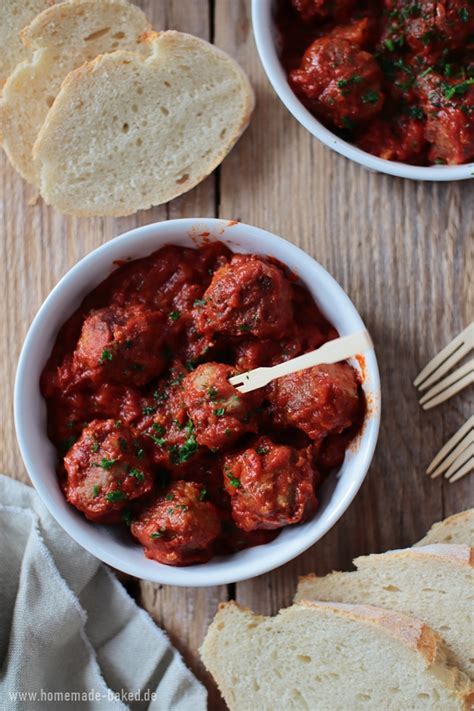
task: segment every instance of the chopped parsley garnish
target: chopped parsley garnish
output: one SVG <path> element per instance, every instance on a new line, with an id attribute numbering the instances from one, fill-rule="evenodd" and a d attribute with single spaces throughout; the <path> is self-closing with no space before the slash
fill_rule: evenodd
<path id="1" fill-rule="evenodd" d="M 161 528 L 157 531 L 152 533 L 150 536 L 151 539 L 158 539 L 162 537 L 166 530 L 165 528 Z"/>
<path id="2" fill-rule="evenodd" d="M 120 429 L 122 425 L 122 421 L 123 420 L 119 419 L 115 421 L 115 425 L 117 429 Z"/>
<path id="3" fill-rule="evenodd" d="M 362 96 L 362 103 L 366 104 L 369 103 L 375 104 L 379 100 L 379 96 L 380 96 L 379 92 L 374 90 L 370 90 Z"/>
<path id="4" fill-rule="evenodd" d="M 464 95 L 468 90 L 469 86 L 474 85 L 474 78 L 470 78 L 456 85 L 446 85 L 444 88 L 444 97 L 449 100 L 452 99 L 456 95 Z"/>
<path id="5" fill-rule="evenodd" d="M 241 483 L 240 479 L 235 477 L 230 469 L 225 469 L 225 473 L 227 477 L 229 480 L 230 485 L 235 488 L 241 488 Z"/>
<path id="6" fill-rule="evenodd" d="M 187 462 L 196 452 L 198 449 L 198 444 L 195 437 L 194 430 L 194 424 L 190 419 L 186 426 L 186 428 L 188 435 L 187 439 L 182 446 L 174 445 L 170 448 L 171 462 L 174 464 L 179 464 Z"/>
<path id="7" fill-rule="evenodd" d="M 219 394 L 219 391 L 213 386 L 211 386 L 208 390 L 207 392 L 208 396 L 211 401 L 215 401 L 217 398 Z"/>
<path id="8" fill-rule="evenodd" d="M 108 459 L 104 456 L 101 461 L 102 462 L 96 463 L 95 462 L 93 466 L 101 467 L 105 470 L 110 470 L 112 466 L 118 462 L 118 459 Z"/>
<path id="9" fill-rule="evenodd" d="M 114 490 L 112 491 L 111 491 L 106 494 L 106 498 L 108 502 L 113 503 L 123 500 L 127 499 L 127 494 L 124 492 L 118 490 Z"/>
<path id="10" fill-rule="evenodd" d="M 122 516 L 122 520 L 125 525 L 130 526 L 132 525 L 133 519 L 132 513 L 128 509 L 123 512 Z"/>
<path id="11" fill-rule="evenodd" d="M 225 409 L 226 408 L 222 407 L 214 410 L 214 415 L 217 417 L 223 417 L 225 414 Z"/>
<path id="12" fill-rule="evenodd" d="M 354 128 L 354 124 L 352 120 L 345 116 L 341 119 L 344 128 L 345 128 L 348 130 L 353 130 Z"/>
<path id="13" fill-rule="evenodd" d="M 169 318 L 174 322 L 176 322 L 181 316 L 181 311 L 177 310 L 175 310 L 169 314 Z"/>
<path id="14" fill-rule="evenodd" d="M 145 415 L 151 415 L 155 413 L 156 411 L 156 407 L 152 406 L 145 406 L 144 408 L 143 406 L 142 413 Z"/>
<path id="15" fill-rule="evenodd" d="M 120 448 L 122 452 L 126 452 L 128 448 L 127 442 L 122 436 L 120 439 L 119 437 L 119 442 Z"/>
<path id="16" fill-rule="evenodd" d="M 206 305 L 207 303 L 206 299 L 196 299 L 193 304 L 194 307 L 202 307 Z"/>
<path id="17" fill-rule="evenodd" d="M 150 433 L 146 433 L 146 436 L 150 437 L 154 443 L 156 445 L 162 448 L 166 446 L 166 441 L 167 440 L 162 437 L 156 436 Z"/>
<path id="18" fill-rule="evenodd" d="M 389 38 L 384 41 L 384 44 L 387 49 L 392 52 L 395 50 L 395 44 L 393 40 Z"/>
<path id="19" fill-rule="evenodd" d="M 172 501 L 174 499 L 174 495 L 172 493 L 168 493 L 165 498 L 167 499 L 165 500 Z"/>
<path id="20" fill-rule="evenodd" d="M 342 79 L 337 82 L 337 86 L 340 88 L 343 88 L 351 85 L 360 83 L 364 80 L 362 76 L 358 74 L 354 74 L 348 79 Z"/>
<path id="21" fill-rule="evenodd" d="M 161 424 L 157 423 L 153 423 L 152 428 L 153 429 L 160 435 L 163 435 L 165 431 L 164 427 Z"/>
<path id="22" fill-rule="evenodd" d="M 98 442 L 97 441 L 93 441 L 91 448 L 91 450 L 93 453 L 97 453 L 97 450 L 98 452 L 100 446 Z"/>
<path id="23" fill-rule="evenodd" d="M 99 484 L 98 486 L 97 484 L 93 486 L 93 497 L 95 498 L 99 495 L 100 489 Z"/>
<path id="24" fill-rule="evenodd" d="M 199 501 L 203 501 L 207 495 L 207 490 L 205 487 L 200 491 L 199 496 Z"/>
<path id="25" fill-rule="evenodd" d="M 255 449 L 256 453 L 260 455 L 264 455 L 268 453 L 269 450 L 263 446 L 260 446 Z"/>
<path id="26" fill-rule="evenodd" d="M 100 365 L 104 365 L 106 361 L 112 361 L 113 359 L 113 355 L 111 351 L 107 349 L 104 349 L 100 357 L 99 362 Z"/>
<path id="27" fill-rule="evenodd" d="M 180 509 L 184 512 L 186 512 L 188 510 L 188 506 L 186 505 L 180 505 Z"/>
<path id="28" fill-rule="evenodd" d="M 461 20 L 461 21 L 465 23 L 469 21 L 470 15 L 468 8 L 464 7 L 460 7 L 458 11 L 459 16 Z"/>
<path id="29" fill-rule="evenodd" d="M 409 106 L 407 110 L 408 115 L 413 118 L 421 120 L 424 118 L 424 114 L 423 110 L 419 107 L 415 106 Z"/>
<path id="30" fill-rule="evenodd" d="M 239 325 L 239 331 L 242 332 L 248 332 L 251 330 L 251 326 L 248 324 L 243 324 Z"/>
<path id="31" fill-rule="evenodd" d="M 143 472 L 135 468 L 133 468 L 128 471 L 128 475 L 133 477 L 137 479 L 138 481 L 142 482 L 145 480 L 145 476 Z"/>

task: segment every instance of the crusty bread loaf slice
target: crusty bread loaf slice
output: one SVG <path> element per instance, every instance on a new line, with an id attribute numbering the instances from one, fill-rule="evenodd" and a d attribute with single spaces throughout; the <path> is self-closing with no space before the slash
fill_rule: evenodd
<path id="1" fill-rule="evenodd" d="M 1 0 L 0 5 L 0 88 L 18 63 L 28 58 L 28 51 L 23 44 L 20 38 L 20 31 L 33 20 L 35 16 L 53 4 L 55 0 Z"/>
<path id="2" fill-rule="evenodd" d="M 254 102 L 252 89 L 245 75 L 236 62 L 223 52 L 200 38 L 173 31 L 150 33 L 145 41 L 153 54 L 145 59 L 133 53 L 119 52 L 103 56 L 71 73 L 67 78 L 38 136 L 34 153 L 41 164 L 41 192 L 47 203 L 70 215 L 125 215 L 169 201 L 202 181 L 223 159 L 248 124 Z"/>
<path id="3" fill-rule="evenodd" d="M 420 618 L 440 634 L 446 642 L 450 661 L 474 678 L 474 628 L 473 623 L 474 601 L 474 574 L 473 570 L 474 550 L 467 546 L 437 544 L 437 545 L 415 548 L 358 558 L 354 562 L 358 571 L 347 573 L 333 573 L 325 577 L 307 576 L 300 579 L 295 600 L 329 600 L 338 602 L 371 604 L 409 614 Z"/>
<path id="4" fill-rule="evenodd" d="M 388 711 L 447 711 L 470 708 L 472 690 L 468 678 L 454 667 L 448 665 L 442 641 L 428 626 L 415 618 L 374 607 L 309 602 L 305 601 L 283 610 L 274 618 L 258 616 L 232 603 L 222 604 L 209 629 L 201 650 L 202 661 L 214 677 L 228 706 L 231 711 Z"/>
<path id="5" fill-rule="evenodd" d="M 433 525 L 424 538 L 414 545 L 416 546 L 423 546 L 437 543 L 458 544 L 462 544 L 474 547 L 474 508 L 467 510 L 451 516 Z"/>
<path id="6" fill-rule="evenodd" d="M 69 72 L 101 54 L 121 49 L 130 50 L 147 50 L 140 39 L 151 27 L 147 19 L 140 9 L 124 0 L 70 0 L 51 7 L 40 14 L 21 33 L 23 41 L 32 51 L 31 58 L 17 66 L 4 86 L 2 100 L 0 104 L 0 130 L 3 140 L 3 146 L 11 162 L 24 178 L 39 187 L 39 174 L 32 156 L 32 149 L 40 129 L 65 77 Z"/>

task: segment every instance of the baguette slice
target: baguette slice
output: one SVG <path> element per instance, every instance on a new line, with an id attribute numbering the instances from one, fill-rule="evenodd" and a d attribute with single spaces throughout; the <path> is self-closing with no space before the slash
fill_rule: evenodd
<path id="1" fill-rule="evenodd" d="M 441 635 L 446 643 L 450 661 L 470 676 L 474 677 L 474 631 L 473 622 L 474 600 L 474 575 L 473 568 L 474 550 L 466 546 L 436 544 L 436 545 L 361 557 L 354 561 L 358 571 L 347 573 L 333 573 L 325 577 L 307 576 L 300 579 L 295 600 L 328 600 L 352 604 L 365 603 L 413 615 L 420 618 Z"/>
<path id="2" fill-rule="evenodd" d="M 462 544 L 474 547 L 474 508 L 467 510 L 451 516 L 433 525 L 425 537 L 415 544 L 415 546 L 423 546 L 436 543 L 458 544 Z"/>
<path id="3" fill-rule="evenodd" d="M 33 20 L 35 16 L 53 4 L 55 0 L 0 0 L 0 45 L 1 49 L 0 56 L 0 88 L 17 64 L 28 57 L 28 51 L 23 44 L 20 38 L 20 31 Z"/>
<path id="4" fill-rule="evenodd" d="M 462 672 L 448 665 L 442 641 L 428 626 L 415 618 L 370 606 L 304 602 L 281 611 L 274 619 L 258 616 L 231 603 L 222 604 L 209 629 L 201 650 L 202 661 L 214 677 L 231 711 L 284 711 L 407 711 L 436 711 L 467 710 L 473 698 L 469 680 Z"/>
<path id="5" fill-rule="evenodd" d="M 33 155 L 41 162 L 41 192 L 45 201 L 65 213 L 80 216 L 97 215 L 127 215 L 169 201 L 199 183 L 221 162 L 247 125 L 254 105 L 253 92 L 245 75 L 236 62 L 223 52 L 200 38 L 173 31 L 149 34 L 144 40 L 152 55 L 145 58 L 132 53 L 118 52 L 103 56 L 71 73 L 67 78 L 38 136 Z"/>
<path id="6" fill-rule="evenodd" d="M 61 87 L 62 82 L 69 72 L 101 54 L 121 49 L 129 50 L 144 49 L 140 37 L 152 28 L 141 10 L 124 0 L 70 0 L 51 7 L 40 14 L 22 32 L 23 43 L 32 51 L 31 59 L 17 66 L 5 84 L 0 109 L 0 131 L 3 137 L 3 146 L 11 162 L 25 179 L 39 187 L 38 167 L 33 160 L 32 154 L 33 146 L 43 122 Z"/>

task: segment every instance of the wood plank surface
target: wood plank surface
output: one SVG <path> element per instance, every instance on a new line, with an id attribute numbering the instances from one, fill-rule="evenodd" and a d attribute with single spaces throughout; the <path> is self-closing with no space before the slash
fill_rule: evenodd
<path id="1" fill-rule="evenodd" d="M 296 560 L 270 574 L 233 586 L 198 590 L 173 588 L 142 582 L 138 594 L 140 601 L 169 633 L 197 675 L 209 685 L 211 710 L 225 708 L 199 662 L 197 651 L 218 602 L 232 596 L 259 612 L 270 614 L 290 602 L 298 574 L 349 567 L 353 556 L 412 544 L 436 519 L 474 505 L 473 477 L 468 477 L 450 486 L 442 480 L 429 481 L 423 472 L 433 455 L 473 411 L 472 388 L 426 414 L 419 406 L 411 381 L 426 361 L 474 318 L 474 291 L 472 282 L 474 206 L 472 181 L 449 184 L 416 183 L 370 173 L 326 149 L 301 128 L 276 98 L 260 66 L 251 30 L 250 0 L 144 0 L 138 3 L 149 15 L 158 29 L 174 28 L 210 39 L 237 59 L 248 72 L 257 94 L 257 108 L 250 128 L 218 171 L 192 192 L 165 206 L 120 219 L 77 219 L 64 217 L 41 203 L 30 204 L 32 192 L 0 155 L 0 254 L 3 266 L 2 311 L 0 326 L 0 397 L 2 401 L 0 471 L 28 482 L 15 440 L 12 409 L 12 394 L 16 364 L 25 333 L 40 304 L 57 281 L 78 259 L 100 244 L 134 226 L 174 217 L 217 215 L 246 222 L 274 231 L 309 252 L 336 277 L 355 303 L 373 336 L 382 376 L 383 410 L 381 433 L 374 462 L 359 495 L 343 518 L 319 543 Z"/>

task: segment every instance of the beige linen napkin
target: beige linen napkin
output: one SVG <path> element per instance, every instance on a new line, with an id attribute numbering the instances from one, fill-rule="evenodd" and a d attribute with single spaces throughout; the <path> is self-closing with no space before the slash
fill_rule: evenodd
<path id="1" fill-rule="evenodd" d="M 185 666 L 180 656 L 146 612 L 140 609 L 108 569 L 71 539 L 52 518 L 32 488 L 0 475 L 0 710 L 88 711 L 132 709 L 136 711 L 205 711 L 207 692 Z"/>

